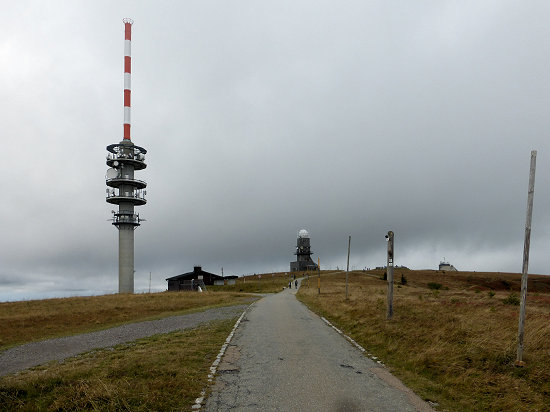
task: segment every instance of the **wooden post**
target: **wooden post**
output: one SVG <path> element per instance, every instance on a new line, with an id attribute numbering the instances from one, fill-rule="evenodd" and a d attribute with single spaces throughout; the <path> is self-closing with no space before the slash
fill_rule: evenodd
<path id="1" fill-rule="evenodd" d="M 320 280 L 320 261 L 318 257 L 318 294 L 320 294 L 320 283 L 321 285 Z"/>
<path id="2" fill-rule="evenodd" d="M 523 258 L 521 288 L 521 296 L 519 320 L 518 331 L 518 342 L 516 366 L 524 366 L 523 357 L 523 351 L 524 329 L 525 317 L 526 301 L 528 277 L 528 269 L 532 213 L 533 207 L 534 189 L 535 179 L 536 159 L 537 151 L 531 151 L 531 155 L 529 181 L 526 219 Z"/>
<path id="3" fill-rule="evenodd" d="M 346 279 L 345 291 L 346 299 L 347 300 L 349 299 L 348 290 L 348 285 L 349 267 L 349 262 L 350 250 L 351 236 L 350 234 L 348 241 L 348 247 L 347 260 Z"/>
<path id="4" fill-rule="evenodd" d="M 386 238 L 388 243 L 387 250 L 387 281 L 388 285 L 387 294 L 387 320 L 391 319 L 393 316 L 393 283 L 394 255 L 394 235 L 393 231 L 388 231 Z"/>

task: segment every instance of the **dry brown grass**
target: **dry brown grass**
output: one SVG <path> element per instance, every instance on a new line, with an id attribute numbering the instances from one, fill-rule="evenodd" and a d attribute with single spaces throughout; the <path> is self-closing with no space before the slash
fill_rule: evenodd
<path id="1" fill-rule="evenodd" d="M 281 291 L 284 287 L 288 285 L 290 275 L 287 273 L 279 272 L 277 273 L 265 273 L 241 277 L 237 279 L 235 285 L 215 286 L 208 286 L 208 290 L 217 291 L 229 291 L 251 293 L 275 293 Z"/>
<path id="2" fill-rule="evenodd" d="M 519 307 L 502 303 L 513 291 L 519 274 L 439 273 L 431 271 L 403 271 L 408 285 L 399 285 L 402 271 L 396 270 L 395 281 L 394 319 L 386 322 L 386 282 L 380 279 L 381 273 L 368 274 L 360 272 L 350 273 L 350 300 L 345 302 L 345 273 L 322 277 L 321 295 L 317 295 L 316 287 L 302 288 L 297 296 L 310 307 L 336 324 L 373 354 L 377 356 L 422 397 L 439 403 L 442 409 L 462 411 L 496 410 L 533 411 L 550 410 L 550 294 L 541 292 L 550 284 L 550 278 L 532 278 L 536 291 L 529 295 L 527 311 L 524 361 L 528 362 L 525 368 L 514 368 Z M 428 283 L 438 283 L 443 286 L 438 290 L 429 289 Z"/>
<path id="3" fill-rule="evenodd" d="M 0 378 L 0 410 L 5 411 L 21 410 L 28 411 L 53 410 L 62 411 L 77 410 L 126 411 L 155 411 L 190 410 L 195 400 L 206 386 L 209 368 L 234 324 L 235 319 L 215 322 L 193 329 L 155 336 L 109 349 L 98 350 L 69 359 L 62 363 L 54 362 L 17 374 Z"/>
<path id="4" fill-rule="evenodd" d="M 251 297 L 243 293 L 227 292 L 204 293 L 190 292 L 163 292 L 165 293 L 127 295 L 122 294 L 88 297 L 81 297 L 0 303 L 0 323 L 2 331 L 0 337 L 0 349 L 23 343 L 107 328 L 127 322 L 144 320 L 206 309 L 211 307 L 231 305 L 250 301 Z"/>

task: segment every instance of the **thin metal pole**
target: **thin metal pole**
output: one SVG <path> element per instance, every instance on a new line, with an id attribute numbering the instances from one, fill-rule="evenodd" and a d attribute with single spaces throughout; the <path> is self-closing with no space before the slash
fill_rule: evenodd
<path id="1" fill-rule="evenodd" d="M 345 290 L 346 294 L 346 300 L 350 299 L 349 298 L 348 291 L 348 286 L 349 268 L 349 263 L 350 249 L 351 239 L 351 235 L 349 235 L 348 244 L 347 262 L 346 277 L 346 286 Z"/>
<path id="2" fill-rule="evenodd" d="M 151 273 L 150 271 L 149 286 L 149 293 L 151 293 Z"/>
<path id="3" fill-rule="evenodd" d="M 386 236 L 388 242 L 387 251 L 387 280 L 388 284 L 387 295 L 387 320 L 391 319 L 393 316 L 393 280 L 394 258 L 393 256 L 394 252 L 394 232 L 389 230 Z"/>
<path id="4" fill-rule="evenodd" d="M 516 366 L 524 366 L 525 364 L 522 359 L 523 354 L 524 329 L 528 275 L 528 269 L 530 244 L 531 226 L 533 205 L 536 162 L 537 151 L 533 150 L 531 154 L 529 182 L 527 208 L 524 245 L 521 287 L 521 298 L 518 331 L 518 342 Z"/>

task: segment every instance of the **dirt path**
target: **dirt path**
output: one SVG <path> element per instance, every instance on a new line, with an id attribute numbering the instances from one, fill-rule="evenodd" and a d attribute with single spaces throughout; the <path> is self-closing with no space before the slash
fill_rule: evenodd
<path id="1" fill-rule="evenodd" d="M 430 407 L 405 387 L 384 368 L 370 360 L 295 298 L 296 289 L 287 289 L 280 293 L 266 297 L 254 303 L 245 315 L 219 367 L 215 384 L 205 406 L 206 411 L 402 411 L 431 411 Z"/>
<path id="2" fill-rule="evenodd" d="M 55 360 L 59 361 L 72 356 L 95 349 L 108 347 L 157 334 L 166 333 L 195 327 L 202 323 L 214 320 L 231 318 L 240 315 L 248 305 L 237 305 L 228 307 L 216 308 L 191 314 L 169 317 L 157 320 L 133 323 L 100 331 L 61 338 L 29 343 L 8 349 L 0 354 L 0 376 L 2 376 Z"/>

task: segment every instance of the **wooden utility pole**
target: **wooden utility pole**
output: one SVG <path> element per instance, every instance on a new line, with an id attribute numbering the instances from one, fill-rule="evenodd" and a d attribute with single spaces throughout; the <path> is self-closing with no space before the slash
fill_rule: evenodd
<path id="1" fill-rule="evenodd" d="M 387 281 L 388 285 L 387 294 L 387 320 L 391 319 L 393 316 L 393 280 L 394 258 L 394 235 L 393 231 L 388 231 L 388 234 L 385 236 L 388 243 L 387 250 Z"/>
<path id="2" fill-rule="evenodd" d="M 345 284 L 346 300 L 348 300 L 349 299 L 348 288 L 349 267 L 350 246 L 351 242 L 351 235 L 349 235 L 348 244 L 347 262 L 346 277 L 346 286 Z"/>
<path id="3" fill-rule="evenodd" d="M 320 294 L 320 283 L 321 285 L 320 280 L 320 260 L 318 257 L 318 294 Z"/>
<path id="4" fill-rule="evenodd" d="M 531 155 L 529 181 L 528 194 L 527 209 L 525 229 L 523 260 L 522 270 L 521 291 L 521 298 L 518 331 L 518 342 L 516 366 L 524 366 L 523 357 L 523 351 L 524 329 L 525 317 L 526 301 L 528 277 L 528 269 L 532 213 L 533 207 L 534 189 L 535 179 L 536 159 L 537 151 L 531 151 Z"/>

